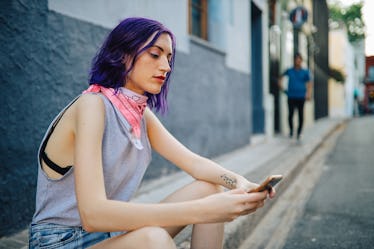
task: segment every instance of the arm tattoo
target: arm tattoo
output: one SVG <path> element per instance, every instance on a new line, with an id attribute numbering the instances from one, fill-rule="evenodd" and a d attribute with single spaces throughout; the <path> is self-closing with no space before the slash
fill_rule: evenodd
<path id="1" fill-rule="evenodd" d="M 235 188 L 236 186 L 237 180 L 234 178 L 230 177 L 225 174 L 221 176 L 221 177 L 228 187 L 229 186 L 231 188 Z"/>

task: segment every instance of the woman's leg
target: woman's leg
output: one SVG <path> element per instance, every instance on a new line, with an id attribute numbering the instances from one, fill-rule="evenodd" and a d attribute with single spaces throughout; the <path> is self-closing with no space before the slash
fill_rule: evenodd
<path id="1" fill-rule="evenodd" d="M 166 230 L 162 228 L 158 227 L 145 227 L 134 231 L 105 240 L 89 248 L 92 249 L 140 249 L 176 249 L 176 246 L 172 238 Z"/>
<path id="2" fill-rule="evenodd" d="M 137 249 L 142 248 L 163 249 L 176 248 L 172 237 L 176 236 L 184 227 L 168 227 L 164 228 L 156 227 L 146 227 L 131 232 L 108 239 L 90 248 L 93 249 L 104 249 L 117 248 L 130 249 L 134 248 Z M 214 223 L 210 224 L 195 224 L 193 228 L 191 243 L 191 248 L 197 249 L 201 248 L 208 249 L 217 249 L 222 248 L 224 225 L 223 223 Z M 222 187 L 207 182 L 199 181 L 195 181 L 178 190 L 173 193 L 160 202 L 162 203 L 173 202 L 179 202 L 201 198 L 223 191 Z"/>
<path id="3" fill-rule="evenodd" d="M 191 242 L 191 248 L 198 249 L 202 248 L 209 249 L 209 248 L 216 249 L 222 248 L 224 228 L 224 223 L 211 223 L 209 224 L 197 224 L 193 225 L 193 228 Z M 218 193 L 223 191 L 222 187 L 217 185 L 202 181 L 194 181 L 165 198 L 162 202 L 177 202 L 191 200 L 205 197 L 213 194 Z M 185 227 L 168 227 L 164 229 L 166 229 L 173 238 L 177 234 Z"/>

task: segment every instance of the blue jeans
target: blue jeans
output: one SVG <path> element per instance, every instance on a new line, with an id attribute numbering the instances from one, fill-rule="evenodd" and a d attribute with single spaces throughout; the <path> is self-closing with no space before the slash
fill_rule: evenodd
<path id="1" fill-rule="evenodd" d="M 29 230 L 29 249 L 50 249 L 54 248 L 69 249 L 77 249 L 86 248 L 111 237 L 110 233 L 99 232 L 91 233 L 87 232 L 80 227 L 73 227 L 55 224 L 45 223 L 39 224 L 31 224 Z"/>

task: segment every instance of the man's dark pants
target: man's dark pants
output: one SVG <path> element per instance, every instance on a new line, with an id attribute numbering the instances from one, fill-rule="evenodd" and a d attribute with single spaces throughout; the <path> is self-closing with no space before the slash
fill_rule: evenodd
<path id="1" fill-rule="evenodd" d="M 305 99 L 302 99 L 288 98 L 288 108 L 289 112 L 288 115 L 288 120 L 290 131 L 290 137 L 292 137 L 293 133 L 293 118 L 295 107 L 298 111 L 298 124 L 297 137 L 299 138 L 300 135 L 302 130 L 304 117 L 304 107 Z"/>

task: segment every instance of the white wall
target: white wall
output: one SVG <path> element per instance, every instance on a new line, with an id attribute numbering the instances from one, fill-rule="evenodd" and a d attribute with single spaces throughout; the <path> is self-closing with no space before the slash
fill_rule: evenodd
<path id="1" fill-rule="evenodd" d="M 356 78 L 356 74 L 354 62 L 354 50 L 352 46 L 349 42 L 347 42 L 345 51 L 346 59 L 345 69 L 347 73 L 347 75 L 345 83 L 345 112 L 346 116 L 352 116 L 353 112 L 353 97 L 354 89 Z"/>
<path id="2" fill-rule="evenodd" d="M 240 0 L 232 1 L 232 6 L 234 14 L 233 17 L 233 24 L 228 23 L 226 27 L 226 45 L 227 43 L 226 52 L 226 63 L 229 67 L 245 73 L 250 73 L 250 66 L 251 68 L 250 59 L 250 6 L 250 1 Z"/>

